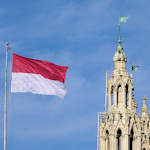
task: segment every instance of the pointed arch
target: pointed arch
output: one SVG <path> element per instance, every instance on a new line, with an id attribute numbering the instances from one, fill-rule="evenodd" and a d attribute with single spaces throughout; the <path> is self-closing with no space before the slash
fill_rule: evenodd
<path id="1" fill-rule="evenodd" d="M 128 84 L 129 87 L 133 87 L 129 78 L 128 78 L 125 83 Z"/>
<path id="2" fill-rule="evenodd" d="M 138 131 L 138 127 L 136 121 L 135 123 L 135 119 L 132 118 L 130 122 L 129 130 L 129 134 L 130 133 L 132 129 L 134 131 L 134 135 L 137 136 L 141 135 L 140 134 Z"/>
<path id="3" fill-rule="evenodd" d="M 126 109 L 128 107 L 129 95 L 129 87 L 127 83 L 125 87 L 126 91 L 126 100 L 125 98 Z"/>
<path id="4" fill-rule="evenodd" d="M 122 129 L 119 127 L 117 130 L 117 136 L 122 136 Z"/>
<path id="5" fill-rule="evenodd" d="M 107 130 L 105 130 L 105 136 L 106 134 L 105 139 L 105 147 L 106 145 L 105 149 L 107 150 L 111 149 L 110 148 L 109 142 L 110 144 L 109 139 L 109 131 Z"/>
<path id="6" fill-rule="evenodd" d="M 116 125 L 115 130 L 114 128 L 114 133 L 116 137 L 117 135 L 117 131 L 120 129 L 122 132 L 123 135 L 125 132 L 124 123 L 123 125 L 121 118 Z"/>
<path id="7" fill-rule="evenodd" d="M 114 100 L 115 101 L 117 106 L 119 106 L 117 105 L 122 103 L 125 104 L 125 83 L 122 78 L 123 77 L 119 77 L 117 81 L 116 82 L 114 89 L 114 94 L 115 92 L 116 96 Z"/>
<path id="8" fill-rule="evenodd" d="M 117 82 L 116 86 L 120 85 L 125 86 L 125 83 L 121 77 L 117 80 Z"/>
<path id="9" fill-rule="evenodd" d="M 120 128 L 117 130 L 117 150 L 121 150 L 121 142 L 122 132 Z"/>
<path id="10" fill-rule="evenodd" d="M 133 140 L 134 134 L 133 127 L 130 132 L 129 141 L 130 145 L 128 146 L 130 146 L 130 150 L 133 150 Z"/>
<path id="11" fill-rule="evenodd" d="M 106 122 L 103 129 L 102 135 L 105 137 L 106 135 L 106 131 L 109 131 L 109 127 L 107 123 L 108 122 Z"/>
<path id="12" fill-rule="evenodd" d="M 120 103 L 122 103 L 122 98 L 123 88 L 121 84 L 119 84 L 117 88 L 117 105 Z"/>
<path id="13" fill-rule="evenodd" d="M 110 90 L 111 94 L 111 102 L 113 106 L 114 103 L 114 88 L 112 84 L 111 88 L 111 92 Z"/>
<path id="14" fill-rule="evenodd" d="M 126 93 L 127 95 L 126 99 L 127 98 L 126 100 L 128 100 L 128 104 L 127 107 L 131 108 L 132 106 L 132 92 L 134 89 L 132 84 L 129 78 L 128 79 L 126 82 L 126 85 L 128 85 L 128 93 Z"/>
<path id="15" fill-rule="evenodd" d="M 113 86 L 114 86 L 114 92 L 116 90 L 117 91 L 118 86 L 121 85 L 123 87 L 125 87 L 125 83 L 121 77 L 119 78 L 118 78 Z"/>

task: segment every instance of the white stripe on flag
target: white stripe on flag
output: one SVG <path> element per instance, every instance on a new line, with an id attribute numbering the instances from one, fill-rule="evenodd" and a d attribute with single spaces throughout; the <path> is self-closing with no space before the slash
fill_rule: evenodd
<path id="1" fill-rule="evenodd" d="M 56 95 L 62 98 L 64 98 L 67 92 L 67 91 L 63 83 L 62 82 L 48 79 L 45 78 L 39 74 L 23 73 L 12 73 L 11 90 L 11 92 L 27 92 L 37 94 L 54 95 Z"/>

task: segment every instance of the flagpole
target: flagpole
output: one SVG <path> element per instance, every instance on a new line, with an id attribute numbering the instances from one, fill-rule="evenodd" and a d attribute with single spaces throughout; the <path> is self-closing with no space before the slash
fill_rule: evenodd
<path id="1" fill-rule="evenodd" d="M 119 38 L 118 43 L 121 44 L 122 43 L 121 36 L 121 28 L 120 30 L 121 26 L 120 28 L 121 24 L 120 17 L 120 11 L 119 14 Z"/>
<path id="2" fill-rule="evenodd" d="M 7 127 L 6 125 L 7 121 L 7 113 L 6 115 L 7 109 L 7 69 L 8 55 L 8 50 L 12 48 L 10 47 L 9 46 L 9 42 L 6 42 L 6 59 L 5 74 L 5 95 L 4 110 L 4 150 L 6 150 L 6 141 Z"/>
<path id="3" fill-rule="evenodd" d="M 119 42 L 121 42 L 120 39 L 121 41 L 121 37 L 120 28 L 120 11 L 119 13 Z"/>

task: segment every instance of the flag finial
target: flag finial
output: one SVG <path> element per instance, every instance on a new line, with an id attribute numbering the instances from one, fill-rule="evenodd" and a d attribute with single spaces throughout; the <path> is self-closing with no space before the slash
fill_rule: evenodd
<path id="1" fill-rule="evenodd" d="M 11 49 L 13 48 L 9 46 L 9 42 L 6 42 L 7 52 L 10 48 Z"/>
<path id="2" fill-rule="evenodd" d="M 121 40 L 121 31 L 120 30 L 121 22 L 127 22 L 125 21 L 129 18 L 129 14 L 128 17 L 120 17 L 120 11 L 119 14 L 119 38 L 117 42 L 118 42 L 120 46 L 122 42 L 123 44 L 123 40 Z"/>

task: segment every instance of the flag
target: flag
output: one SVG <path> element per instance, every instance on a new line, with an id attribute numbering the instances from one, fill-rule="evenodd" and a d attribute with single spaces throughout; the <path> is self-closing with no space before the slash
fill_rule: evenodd
<path id="1" fill-rule="evenodd" d="M 121 22 L 126 22 L 126 20 L 130 17 L 120 17 L 119 20 Z"/>
<path id="2" fill-rule="evenodd" d="M 56 95 L 62 98 L 64 98 L 67 92 L 65 85 L 64 86 L 65 78 L 68 67 L 64 66 L 59 66 L 50 62 L 23 57 L 13 53 L 12 70 L 11 93 L 12 92 L 24 92 L 37 94 L 52 95 Z"/>
<path id="3" fill-rule="evenodd" d="M 136 69 L 140 66 L 131 66 L 131 71 L 136 70 L 138 70 Z"/>

